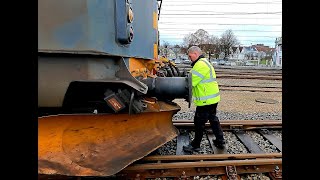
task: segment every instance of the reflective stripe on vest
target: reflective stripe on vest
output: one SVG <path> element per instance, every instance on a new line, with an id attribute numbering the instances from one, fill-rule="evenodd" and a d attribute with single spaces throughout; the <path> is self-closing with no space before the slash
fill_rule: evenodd
<path id="1" fill-rule="evenodd" d="M 206 60 L 202 59 L 199 59 L 206 63 L 207 67 L 208 66 L 210 70 L 210 79 L 206 80 L 203 80 L 199 83 L 203 82 L 204 83 L 216 81 L 216 78 L 213 78 L 212 69 L 210 66 L 210 65 Z"/>
<path id="2" fill-rule="evenodd" d="M 212 95 L 200 97 L 195 97 L 195 100 L 207 100 L 211 98 L 217 97 L 220 93 L 219 92 L 217 93 Z"/>
<path id="3" fill-rule="evenodd" d="M 206 63 L 207 67 L 208 66 L 210 70 L 210 79 L 208 79 L 204 80 L 203 77 L 204 79 L 204 76 L 198 72 L 194 70 L 191 71 L 193 74 L 198 76 L 202 79 L 203 79 L 203 80 L 200 81 L 200 83 L 205 83 L 212 82 L 216 81 L 216 78 L 213 78 L 212 68 L 210 66 L 207 61 L 201 58 L 202 59 L 198 59 Z"/>

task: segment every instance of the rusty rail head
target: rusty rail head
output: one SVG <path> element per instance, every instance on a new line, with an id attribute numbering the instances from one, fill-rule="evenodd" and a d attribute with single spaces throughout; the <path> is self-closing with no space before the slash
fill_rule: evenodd
<path id="1" fill-rule="evenodd" d="M 223 130 L 243 129 L 246 130 L 254 129 L 269 128 L 275 128 L 277 129 L 282 128 L 282 120 L 237 120 L 221 120 L 220 123 Z M 190 127 L 194 126 L 193 120 L 173 120 L 173 125 L 183 127 Z M 206 127 L 210 127 L 210 123 L 205 123 Z"/>
<path id="2" fill-rule="evenodd" d="M 165 169 L 186 168 L 207 167 L 214 167 L 234 165 L 237 166 L 251 165 L 249 166 L 256 165 L 282 165 L 282 158 L 273 158 L 271 159 L 254 159 L 236 160 L 232 160 L 214 161 L 210 161 L 182 162 L 162 163 L 156 163 L 138 164 L 134 164 L 130 165 L 123 170 L 130 171 L 132 171 L 152 169 Z"/>
<path id="3" fill-rule="evenodd" d="M 254 173 L 267 173 L 273 172 L 277 168 L 280 173 L 282 170 L 282 158 L 272 158 L 270 159 L 253 159 L 231 160 L 202 161 L 197 160 L 193 162 L 188 161 L 184 162 L 180 162 L 162 163 L 162 162 L 142 164 L 134 164 L 130 165 L 117 174 L 116 176 L 123 177 L 123 176 L 130 177 L 134 177 L 138 174 L 145 178 L 173 177 L 179 178 L 182 174 L 184 178 L 187 177 L 207 175 L 226 175 L 226 167 L 231 166 L 237 169 L 237 174 Z"/>
<path id="4" fill-rule="evenodd" d="M 187 160 L 210 160 L 229 159 L 249 159 L 276 158 L 282 158 L 282 153 L 266 153 L 268 154 L 262 153 L 264 154 L 207 154 L 187 155 L 157 155 L 144 157 L 141 161 L 166 161 L 166 160 L 171 161 L 178 160 L 176 161 Z"/>

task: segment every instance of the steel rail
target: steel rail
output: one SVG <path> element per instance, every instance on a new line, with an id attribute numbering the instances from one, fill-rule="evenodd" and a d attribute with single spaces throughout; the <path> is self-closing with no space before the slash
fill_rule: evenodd
<path id="1" fill-rule="evenodd" d="M 217 74 L 224 75 L 224 74 L 229 75 L 254 75 L 269 76 L 282 76 L 282 73 L 278 73 L 268 72 L 263 73 L 259 72 L 260 73 L 254 72 L 238 72 L 228 71 L 230 72 L 224 71 L 216 71 Z"/>
<path id="2" fill-rule="evenodd" d="M 230 130 L 239 129 L 248 130 L 255 129 L 274 128 L 282 128 L 282 120 L 220 120 L 220 123 L 223 130 Z M 187 127 L 193 127 L 194 125 L 193 120 L 172 120 L 174 126 Z M 210 127 L 210 123 L 208 121 L 205 125 L 206 127 Z"/>
<path id="3" fill-rule="evenodd" d="M 232 79 L 254 79 L 269 80 L 282 80 L 282 76 L 273 76 L 271 77 L 265 76 L 249 75 L 251 76 L 245 75 L 238 75 L 240 76 L 234 75 L 221 75 L 217 74 L 217 78 Z"/>
<path id="4" fill-rule="evenodd" d="M 172 161 L 191 160 L 199 160 L 197 161 L 204 160 L 209 160 L 234 159 L 250 159 L 269 158 L 280 158 L 282 157 L 282 153 L 270 153 L 264 154 L 266 153 L 261 153 L 259 154 L 205 154 L 185 155 L 154 155 L 145 157 L 140 161 Z"/>
<path id="5" fill-rule="evenodd" d="M 215 154 L 204 154 L 182 155 L 150 155 L 143 158 L 128 166 L 118 173 L 116 176 L 134 179 L 144 179 L 151 178 L 170 177 L 182 179 L 187 179 L 196 176 L 220 175 L 224 178 L 230 177 L 230 174 L 239 179 L 241 174 L 256 173 L 268 173 L 272 179 L 282 179 L 282 153 L 257 153 L 229 154 L 225 152 L 221 154 L 215 152 Z M 220 123 L 223 129 L 237 130 L 240 129 L 246 130 L 282 128 L 282 120 L 221 120 Z M 187 126 L 193 126 L 193 120 L 172 120 L 173 124 L 178 128 L 184 128 Z M 210 126 L 210 124 L 206 122 L 206 126 Z"/>
<path id="6" fill-rule="evenodd" d="M 241 75 L 259 75 L 276 76 L 276 75 L 281 76 L 282 74 L 282 72 L 265 71 L 263 70 L 250 70 L 252 71 L 244 70 L 235 69 L 229 70 L 231 69 L 227 70 L 215 69 L 216 73 L 219 74 L 224 74 Z M 189 67 L 177 67 L 180 68 L 181 70 L 185 70 L 188 71 L 193 68 Z"/>
<path id="7" fill-rule="evenodd" d="M 282 87 L 276 86 L 257 86 L 243 85 L 231 85 L 219 84 L 219 87 L 228 87 L 237 88 L 235 87 L 244 88 L 278 88 L 282 89 Z"/>
<path id="8" fill-rule="evenodd" d="M 267 154 L 222 154 L 200 155 L 178 155 L 156 156 L 149 156 L 144 158 L 137 163 L 131 164 L 116 175 L 122 177 L 140 179 L 164 177 L 176 177 L 184 179 L 191 176 L 212 175 L 223 175 L 225 178 L 229 173 L 228 169 L 232 168 L 237 171 L 235 175 L 239 178 L 238 174 L 253 173 L 268 173 L 273 178 L 282 179 L 282 153 L 269 153 Z M 155 161 L 157 162 L 148 163 L 148 161 Z M 173 161 L 171 162 L 163 162 L 165 161 Z M 184 162 L 177 162 L 179 161 L 186 161 Z"/>
<path id="9" fill-rule="evenodd" d="M 244 91 L 259 92 L 282 92 L 282 89 L 273 89 L 271 90 L 267 89 L 269 90 L 258 89 L 242 88 L 243 89 L 239 88 L 226 88 L 222 87 L 221 89 L 220 87 L 220 90 L 225 91 Z"/>
<path id="10" fill-rule="evenodd" d="M 235 165 L 233 166 L 258 165 L 281 165 L 282 163 L 282 158 L 274 158 L 270 159 L 254 159 L 234 160 L 213 161 L 188 162 L 178 162 L 164 163 L 160 162 L 156 163 L 138 164 L 137 163 L 130 165 L 123 170 L 130 171 L 128 170 L 134 171 L 141 170 L 162 169 L 186 168 L 209 167 L 230 166 Z"/>

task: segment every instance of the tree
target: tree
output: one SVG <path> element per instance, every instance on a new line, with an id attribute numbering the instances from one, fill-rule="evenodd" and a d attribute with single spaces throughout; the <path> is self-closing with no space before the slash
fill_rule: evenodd
<path id="1" fill-rule="evenodd" d="M 180 45 L 180 53 L 186 54 L 187 52 L 187 50 L 188 48 L 190 46 L 183 43 Z"/>
<path id="2" fill-rule="evenodd" d="M 159 47 L 160 53 L 160 54 L 165 56 L 166 58 L 168 56 L 169 50 L 168 49 L 170 44 L 168 43 L 170 42 L 164 41 L 163 41 L 162 45 L 163 43 L 163 45 Z"/>
<path id="3" fill-rule="evenodd" d="M 180 46 L 178 45 L 174 45 L 172 49 L 174 53 L 176 58 L 178 58 L 178 53 L 180 50 Z"/>
<path id="4" fill-rule="evenodd" d="M 208 44 L 210 41 L 210 36 L 208 32 L 202 29 L 197 30 L 195 33 L 190 33 L 183 38 L 183 45 L 189 47 L 193 45 L 197 45 L 197 46 L 201 44 Z"/>
<path id="5" fill-rule="evenodd" d="M 209 57 L 210 58 L 212 54 L 220 53 L 217 45 L 219 40 L 219 38 L 215 36 L 211 35 L 206 31 L 202 29 L 198 29 L 195 33 L 190 33 L 183 38 L 182 48 L 185 49 L 181 52 L 187 51 L 185 50 L 187 49 L 193 45 L 196 45 L 200 47 L 204 53 L 208 53 Z"/>
<path id="6" fill-rule="evenodd" d="M 233 33 L 231 29 L 230 29 L 228 30 L 227 30 L 222 34 L 220 39 L 219 40 L 219 48 L 221 52 L 224 52 L 225 56 L 225 57 L 229 56 L 230 52 L 230 48 L 234 46 L 239 45 L 239 42 L 236 37 Z"/>
<path id="7" fill-rule="evenodd" d="M 208 42 L 207 44 L 203 44 L 199 45 L 199 46 L 204 52 L 208 54 L 208 57 L 210 60 L 213 55 L 215 58 L 215 55 L 220 53 L 219 50 L 218 46 L 218 42 L 219 38 L 215 36 L 211 35 L 209 39 L 208 38 Z"/>
<path id="8" fill-rule="evenodd" d="M 181 45 L 183 47 L 187 49 L 189 47 L 191 40 L 191 33 L 188 33 L 188 34 L 184 36 L 183 41 Z"/>

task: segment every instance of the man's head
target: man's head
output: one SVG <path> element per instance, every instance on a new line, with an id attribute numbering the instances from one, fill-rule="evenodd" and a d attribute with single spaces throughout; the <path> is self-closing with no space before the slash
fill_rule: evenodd
<path id="1" fill-rule="evenodd" d="M 189 48 L 187 52 L 188 54 L 189 59 L 193 62 L 198 59 L 198 58 L 202 53 L 201 49 L 200 48 L 196 46 L 193 46 Z"/>

